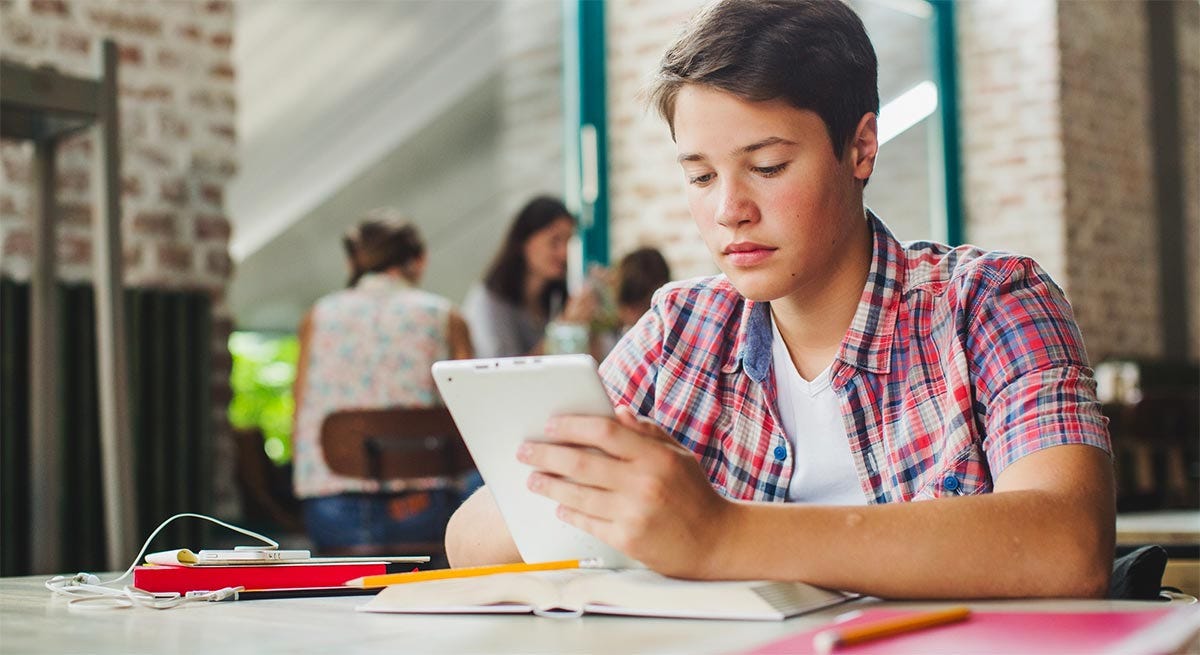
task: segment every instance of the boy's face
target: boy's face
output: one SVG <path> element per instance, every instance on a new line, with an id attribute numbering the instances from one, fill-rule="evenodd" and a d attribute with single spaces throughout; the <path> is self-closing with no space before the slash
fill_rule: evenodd
<path id="1" fill-rule="evenodd" d="M 725 92 L 694 84 L 681 87 L 675 102 L 674 118 L 675 138 L 687 186 L 689 208 L 702 237 L 720 269 L 743 295 L 754 301 L 768 301 L 819 290 L 838 269 L 865 226 L 862 201 L 862 183 L 872 172 L 876 145 L 873 114 L 863 118 L 854 141 L 846 149 L 841 159 L 836 158 L 824 123 L 815 112 L 798 109 L 783 101 L 749 102 Z"/>

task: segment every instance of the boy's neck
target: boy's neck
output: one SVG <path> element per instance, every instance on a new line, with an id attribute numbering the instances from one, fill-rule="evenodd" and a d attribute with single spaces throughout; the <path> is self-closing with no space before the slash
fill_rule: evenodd
<path id="1" fill-rule="evenodd" d="M 864 219 L 853 240 L 854 246 L 846 249 L 845 256 L 837 260 L 834 268 L 820 283 L 789 296 L 771 302 L 772 316 L 799 374 L 806 380 L 812 380 L 831 364 L 838 351 L 857 310 L 865 285 L 871 262 L 873 245 L 872 231 L 868 222 Z"/>

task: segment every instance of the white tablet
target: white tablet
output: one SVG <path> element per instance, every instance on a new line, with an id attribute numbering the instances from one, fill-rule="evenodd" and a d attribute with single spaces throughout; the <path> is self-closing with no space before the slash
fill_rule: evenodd
<path id="1" fill-rule="evenodd" d="M 595 537 L 556 518 L 556 503 L 527 489 L 527 479 L 533 469 L 517 460 L 516 453 L 522 441 L 544 438 L 544 426 L 551 417 L 561 415 L 613 416 L 613 410 L 598 374 L 595 360 L 590 355 L 558 355 L 447 361 L 436 362 L 432 368 L 434 380 L 482 476 L 491 491 L 524 561 L 529 562 L 598 558 L 609 568 L 633 568 L 641 565 Z"/>

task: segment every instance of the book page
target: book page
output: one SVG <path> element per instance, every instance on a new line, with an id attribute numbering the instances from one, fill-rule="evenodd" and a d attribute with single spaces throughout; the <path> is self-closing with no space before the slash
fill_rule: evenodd
<path id="1" fill-rule="evenodd" d="M 585 612 L 663 617 L 758 620 L 778 620 L 838 603 L 851 598 L 847 594 L 822 589 L 801 583 L 762 581 L 694 581 L 666 577 L 648 570 L 628 570 L 617 572 L 594 571 L 587 575 L 576 576 L 563 590 L 563 605 L 582 606 Z"/>
<path id="2" fill-rule="evenodd" d="M 583 613 L 618 614 L 636 616 L 749 620 L 780 620 L 797 614 L 822 608 L 849 599 L 850 595 L 825 590 L 800 583 L 752 581 L 693 581 L 670 578 L 644 569 L 622 570 L 575 569 L 569 570 L 516 573 L 400 584 L 386 588 L 359 610 L 379 612 L 462 613 L 534 613 L 547 616 L 573 616 Z"/>
<path id="3" fill-rule="evenodd" d="M 553 574 L 565 572 L 510 573 L 479 577 L 459 578 L 400 584 L 388 586 L 358 610 L 372 612 L 458 613 L 528 613 L 537 608 L 554 608 L 558 603 L 560 582 L 553 579 Z"/>

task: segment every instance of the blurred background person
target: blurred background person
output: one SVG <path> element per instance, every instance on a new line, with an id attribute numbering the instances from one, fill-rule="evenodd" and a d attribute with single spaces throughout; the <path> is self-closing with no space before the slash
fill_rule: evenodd
<path id="1" fill-rule="evenodd" d="M 618 322 L 622 332 L 633 326 L 650 307 L 653 294 L 662 286 L 671 281 L 671 273 L 668 263 L 660 251 L 652 247 L 643 247 L 626 254 L 617 265 L 615 276 L 616 299 Z"/>
<path id="2" fill-rule="evenodd" d="M 343 241 L 350 269 L 349 287 L 320 298 L 304 317 L 299 330 L 300 352 L 295 388 L 294 487 L 302 503 L 307 533 L 318 551 L 401 541 L 440 541 L 448 518 L 460 501 L 458 490 L 437 488 L 398 491 L 400 481 L 374 481 L 342 477 L 328 470 L 319 441 L 322 423 L 328 415 L 339 410 L 434 406 L 442 404 L 429 369 L 435 360 L 472 357 L 468 328 L 449 300 L 416 288 L 426 267 L 426 246 L 416 228 L 394 209 L 374 209 L 344 235 Z"/>
<path id="3" fill-rule="evenodd" d="M 575 221 L 560 199 L 540 195 L 528 202 L 518 213 L 482 282 L 471 289 L 464 302 L 463 311 L 469 326 L 476 357 L 503 357 L 543 353 L 547 325 L 552 320 L 587 326 L 597 311 L 598 299 L 589 285 L 568 297 L 566 280 L 568 260 L 568 244 L 576 229 Z"/>

